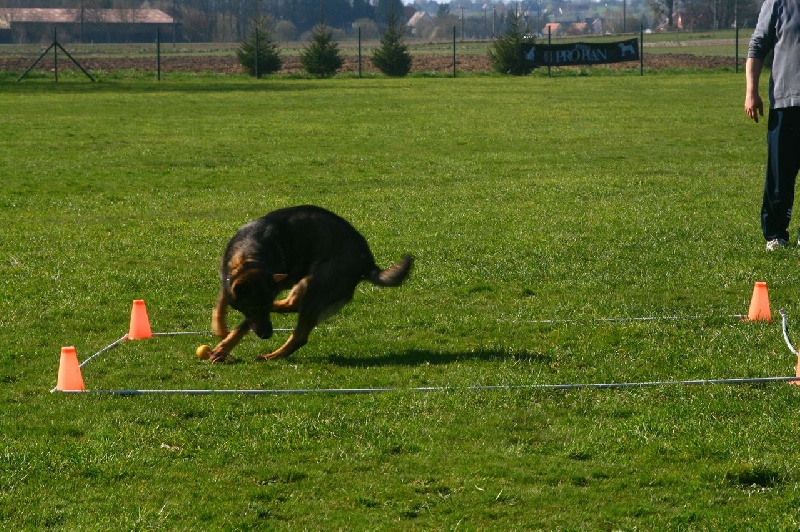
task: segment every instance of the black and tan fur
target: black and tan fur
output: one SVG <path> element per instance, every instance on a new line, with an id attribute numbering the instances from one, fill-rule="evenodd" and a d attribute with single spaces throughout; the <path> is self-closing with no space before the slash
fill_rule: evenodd
<path id="1" fill-rule="evenodd" d="M 407 255 L 388 269 L 379 269 L 366 241 L 347 221 L 324 209 L 313 206 L 298 206 L 274 211 L 241 227 L 227 245 L 220 267 L 221 289 L 217 304 L 212 314 L 213 333 L 224 339 L 213 349 L 211 361 L 223 361 L 250 329 L 262 339 L 270 338 L 273 332 L 270 313 L 298 313 L 298 319 L 294 330 L 287 341 L 272 353 L 260 355 L 261 360 L 288 356 L 307 343 L 309 335 L 316 325 L 339 310 L 350 301 L 359 282 L 365 280 L 379 286 L 399 286 L 411 270 L 413 258 Z M 245 319 L 230 333 L 226 326 L 226 313 L 228 305 L 242 313 Z M 275 300 L 279 292 L 290 289 L 290 293 L 282 300 Z"/>

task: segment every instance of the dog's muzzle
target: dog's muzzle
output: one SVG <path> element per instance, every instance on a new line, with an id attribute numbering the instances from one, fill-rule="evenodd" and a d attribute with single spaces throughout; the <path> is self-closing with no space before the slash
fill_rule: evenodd
<path id="1" fill-rule="evenodd" d="M 259 338 L 264 339 L 270 339 L 273 333 L 273 328 L 271 322 L 267 321 L 268 322 L 251 323 L 251 329 Z"/>

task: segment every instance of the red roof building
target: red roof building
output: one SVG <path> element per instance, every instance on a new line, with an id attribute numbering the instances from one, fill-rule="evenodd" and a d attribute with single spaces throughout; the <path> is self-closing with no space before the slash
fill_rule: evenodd
<path id="1" fill-rule="evenodd" d="M 49 8 L 0 8 L 0 41 L 13 42 L 37 42 L 51 38 L 53 29 L 57 29 L 67 40 L 79 37 L 83 40 L 118 42 L 133 42 L 152 41 L 157 27 L 172 28 L 174 21 L 172 17 L 159 9 L 71 9 Z"/>

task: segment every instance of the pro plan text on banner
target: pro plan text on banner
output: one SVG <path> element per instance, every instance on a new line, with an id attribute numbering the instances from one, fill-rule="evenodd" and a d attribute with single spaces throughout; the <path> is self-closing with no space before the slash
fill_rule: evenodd
<path id="1" fill-rule="evenodd" d="M 580 42 L 565 44 L 536 44 L 530 45 L 524 50 L 526 61 L 536 67 L 547 66 L 563 66 L 600 64 L 639 60 L 639 54 L 638 39 L 634 38 L 625 41 L 606 43 L 584 43 Z"/>

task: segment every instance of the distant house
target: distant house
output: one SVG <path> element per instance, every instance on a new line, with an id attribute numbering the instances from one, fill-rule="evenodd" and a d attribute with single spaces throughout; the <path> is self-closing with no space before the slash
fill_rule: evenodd
<path id="1" fill-rule="evenodd" d="M 406 25 L 412 35 L 417 35 L 419 26 L 424 23 L 431 20 L 433 18 L 424 11 L 416 11 L 410 18 Z"/>
<path id="2" fill-rule="evenodd" d="M 668 23 L 669 23 L 669 18 L 665 18 L 661 23 L 656 26 L 656 31 L 660 32 L 674 30 L 680 30 L 684 29 L 684 15 L 681 13 L 674 13 L 672 17 L 673 23 L 671 29 Z"/>
<path id="3" fill-rule="evenodd" d="M 156 30 L 161 27 L 171 38 L 174 27 L 174 19 L 159 9 L 62 9 L 40 8 L 0 8 L 0 42 L 44 42 L 52 39 L 54 30 L 58 30 L 59 40 L 91 42 L 151 42 L 155 40 Z"/>
<path id="4" fill-rule="evenodd" d="M 587 22 L 576 22 L 570 24 L 568 31 L 569 35 L 580 35 L 586 33 L 587 26 Z"/>
<path id="5" fill-rule="evenodd" d="M 541 32 L 544 37 L 546 37 L 549 35 L 554 37 L 559 35 L 562 32 L 561 27 L 562 27 L 561 23 L 555 22 L 549 22 L 543 27 Z"/>

